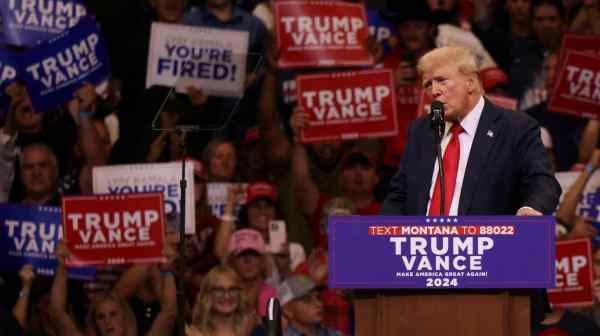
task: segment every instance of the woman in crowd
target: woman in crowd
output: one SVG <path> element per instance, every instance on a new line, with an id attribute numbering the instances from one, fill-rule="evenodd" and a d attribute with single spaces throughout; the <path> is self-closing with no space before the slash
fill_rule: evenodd
<path id="1" fill-rule="evenodd" d="M 226 266 L 220 265 L 214 267 L 206 276 L 203 281 L 200 291 L 197 296 L 193 311 L 192 322 L 186 329 L 186 336 L 193 336 L 224 335 L 236 336 L 261 335 L 260 329 L 256 328 L 257 322 L 257 318 L 255 312 L 251 307 L 243 290 L 241 280 L 234 270 Z"/>
<path id="2" fill-rule="evenodd" d="M 65 265 L 65 260 L 68 256 L 69 252 L 63 240 L 58 245 L 56 252 L 58 263 L 51 292 L 50 307 L 52 316 L 59 334 L 65 336 L 137 336 L 137 324 L 133 313 L 127 302 L 117 295 L 116 291 L 104 292 L 94 296 L 87 311 L 85 327 L 85 331 L 80 330 L 72 317 L 67 311 L 67 271 Z M 161 310 L 152 325 L 146 336 L 158 336 L 169 335 L 172 331 L 177 311 L 175 281 L 172 272 L 163 272 L 162 296 L 161 301 Z"/>

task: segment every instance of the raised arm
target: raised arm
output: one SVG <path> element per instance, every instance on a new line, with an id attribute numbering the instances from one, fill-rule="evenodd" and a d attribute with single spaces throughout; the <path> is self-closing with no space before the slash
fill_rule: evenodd
<path id="1" fill-rule="evenodd" d="M 233 215 L 235 206 L 239 197 L 241 196 L 243 189 L 238 185 L 232 185 L 228 191 L 228 197 L 224 209 L 224 215 L 218 228 L 215 234 L 214 250 L 213 252 L 216 257 L 223 261 L 227 255 L 227 249 L 229 240 L 234 230 L 235 218 Z"/>
<path id="2" fill-rule="evenodd" d="M 80 176 L 80 185 L 82 193 L 87 194 L 92 192 L 92 167 L 97 166 L 104 165 L 108 156 L 107 152 L 96 129 L 92 116 L 96 109 L 96 104 L 97 96 L 92 85 L 86 82 L 75 94 L 75 98 L 68 103 L 68 109 L 71 115 L 78 126 L 78 139 L 82 154 L 82 164 Z"/>
<path id="3" fill-rule="evenodd" d="M 65 259 L 69 254 L 68 250 L 64 241 L 60 241 L 55 252 L 58 262 L 54 280 L 51 291 L 50 302 L 50 311 L 60 335 L 67 336 L 83 336 L 70 315 L 66 312 L 67 290 L 67 271 L 65 267 Z"/>
<path id="4" fill-rule="evenodd" d="M 291 148 L 290 143 L 282 129 L 281 121 L 276 101 L 277 88 L 276 67 L 276 51 L 274 45 L 267 53 L 267 65 L 262 80 L 262 86 L 258 103 L 258 112 L 257 119 L 261 137 L 261 143 L 269 167 L 286 167 L 290 159 Z"/>
<path id="5" fill-rule="evenodd" d="M 154 320 L 150 329 L 146 335 L 149 336 L 154 336 L 171 335 L 174 326 L 177 314 L 177 307 L 176 288 L 174 274 L 170 271 L 161 272 L 163 282 L 162 285 L 162 293 L 160 301 L 161 305 L 161 310 Z"/>
<path id="6" fill-rule="evenodd" d="M 300 131 L 306 124 L 308 115 L 304 112 L 300 110 L 296 110 L 293 114 L 291 120 L 291 124 L 294 134 L 294 142 L 292 152 L 292 169 L 294 189 L 299 203 L 302 210 L 305 215 L 312 216 L 316 210 L 318 205 L 319 191 L 310 174 L 309 161 L 305 145 L 300 142 Z"/>
<path id="7" fill-rule="evenodd" d="M 596 149 L 593 153 L 591 158 L 586 167 L 579 175 L 573 184 L 565 194 L 562 201 L 559 205 L 556 213 L 556 217 L 559 222 L 568 227 L 571 231 L 569 236 L 572 238 L 581 237 L 592 237 L 597 235 L 597 231 L 586 219 L 576 215 L 576 209 L 584 189 L 589 179 L 600 163 L 600 150 Z"/>
<path id="8" fill-rule="evenodd" d="M 27 311 L 28 313 L 28 307 L 32 285 L 35 278 L 35 274 L 32 265 L 23 265 L 19 273 L 19 276 L 21 280 L 21 290 L 19 294 L 18 299 L 13 309 L 13 314 L 15 318 L 19 324 L 25 330 L 28 318 Z"/>

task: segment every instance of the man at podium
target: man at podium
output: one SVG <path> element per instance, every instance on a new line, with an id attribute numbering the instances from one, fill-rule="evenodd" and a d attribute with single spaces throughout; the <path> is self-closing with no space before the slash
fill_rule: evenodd
<path id="1" fill-rule="evenodd" d="M 389 193 L 382 207 L 381 215 L 419 215 L 442 216 L 473 215 L 550 215 L 555 210 L 561 190 L 554 176 L 552 164 L 541 141 L 539 126 L 534 119 L 523 113 L 506 110 L 494 105 L 485 98 L 476 58 L 468 49 L 455 47 L 443 47 L 432 50 L 420 59 L 417 66 L 424 90 L 434 101 L 435 112 L 416 120 L 409 128 L 406 149 L 399 170 L 392 180 Z M 542 320 L 547 303 L 542 292 L 532 296 L 532 317 L 535 322 Z M 436 136 L 440 141 L 443 165 L 443 188 L 438 172 Z M 441 137 L 435 135 L 434 127 L 440 132 Z M 439 124 L 435 125 L 436 115 L 439 119 Z"/>

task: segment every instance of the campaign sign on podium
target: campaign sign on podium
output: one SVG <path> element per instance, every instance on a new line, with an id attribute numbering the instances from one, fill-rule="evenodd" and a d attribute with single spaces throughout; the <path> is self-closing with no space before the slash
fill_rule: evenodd
<path id="1" fill-rule="evenodd" d="M 372 216 L 332 216 L 329 220 L 329 285 L 333 288 L 548 288 L 555 287 L 555 245 L 554 218 L 547 216 L 470 216 L 448 217 Z"/>

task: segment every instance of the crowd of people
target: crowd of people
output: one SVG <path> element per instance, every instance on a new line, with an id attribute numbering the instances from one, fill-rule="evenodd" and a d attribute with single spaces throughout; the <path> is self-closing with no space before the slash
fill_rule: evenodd
<path id="1" fill-rule="evenodd" d="M 62 195 L 92 194 L 92 168 L 104 165 L 179 161 L 184 158 L 194 165 L 195 234 L 180 241 L 176 232 L 167 233 L 166 263 L 98 267 L 95 281 L 84 282 L 68 279 L 64 258 L 70 254 L 64 241 L 55 249 L 59 265 L 53 278 L 36 275 L 28 264 L 17 274 L 4 274 L 1 331 L 8 335 L 176 335 L 178 315 L 184 317 L 186 335 L 263 335 L 267 299 L 277 296 L 282 304 L 285 335 L 353 335 L 352 291 L 327 288 L 327 219 L 329 215 L 378 215 L 402 158 L 409 122 L 417 116 L 417 111 L 398 111 L 404 123 L 396 138 L 342 140 L 303 144 L 299 135 L 307 123 L 307 113 L 296 105 L 294 77 L 319 69 L 286 70 L 278 67 L 272 2 L 256 0 L 141 0 L 124 2 L 120 21 L 97 18 L 110 54 L 113 73 L 106 96 L 99 97 L 91 84 L 85 83 L 67 105 L 52 111 L 34 111 L 26 88 L 15 82 L 4 93 L 12 99 L 0 132 L 0 201 L 30 205 L 59 206 Z M 541 137 L 556 171 L 580 171 L 579 177 L 565 193 L 556 211 L 559 239 L 592 238 L 599 234 L 588 218 L 577 215 L 577 206 L 587 182 L 600 166 L 600 127 L 598 121 L 557 113 L 546 108 L 554 83 L 562 37 L 567 33 L 600 34 L 600 2 L 596 0 L 434 0 L 390 1 L 376 12 L 396 29 L 386 39 L 368 38 L 368 49 L 379 67 L 392 68 L 397 86 L 422 86 L 416 61 L 435 47 L 442 27 L 453 26 L 481 44 L 504 79 L 482 82 L 486 92 L 514 99 L 518 104 L 515 113 L 526 114 L 539 122 Z M 199 88 L 189 87 L 186 94 L 175 94 L 165 87 L 145 88 L 150 29 L 153 21 L 245 31 L 249 32 L 249 64 L 245 95 L 239 100 L 208 96 Z M 558 327 L 572 335 L 595 335 L 600 329 L 600 248 L 594 248 L 595 302 L 591 307 L 567 310 L 555 308 L 534 330 L 536 335 Z M 207 184 L 231 182 L 222 217 L 215 216 L 208 205 Z M 288 241 L 275 250 L 269 248 L 269 224 L 278 219 L 285 222 Z M 176 130 L 179 124 L 201 125 L 202 132 L 188 134 Z M 176 290 L 184 290 L 185 307 L 177 307 Z M 238 212 L 235 206 L 243 193 L 247 201 Z M 185 259 L 178 256 L 178 244 L 185 244 Z M 184 287 L 176 289 L 176 276 L 182 274 Z"/>

